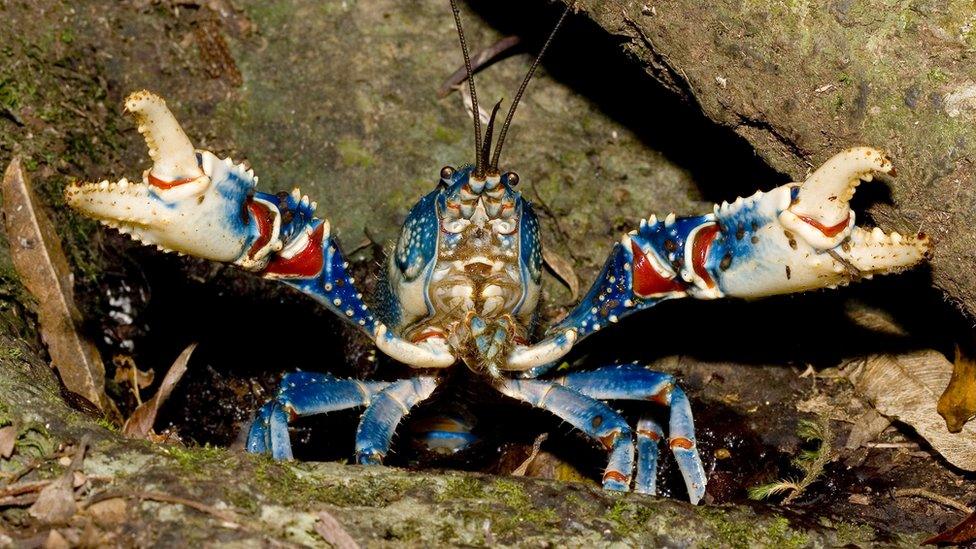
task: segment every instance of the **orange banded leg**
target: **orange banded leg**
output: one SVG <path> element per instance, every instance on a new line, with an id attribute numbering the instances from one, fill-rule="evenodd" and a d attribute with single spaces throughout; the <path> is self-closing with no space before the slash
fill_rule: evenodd
<path id="1" fill-rule="evenodd" d="M 603 477 L 603 487 L 609 490 L 626 491 L 630 489 L 634 460 L 634 450 L 632 430 L 624 418 L 604 403 L 573 390 L 550 381 L 532 380 L 508 380 L 498 388 L 504 394 L 550 412 L 562 419 L 600 443 L 610 454 L 608 464 Z"/>
<path id="2" fill-rule="evenodd" d="M 635 363 L 606 366 L 597 370 L 571 373 L 554 380 L 558 384 L 574 390 L 588 397 L 599 400 L 616 400 L 649 401 L 670 408 L 669 427 L 669 445 L 684 479 L 690 502 L 697 503 L 704 494 L 707 479 L 698 453 L 694 430 L 694 423 L 689 400 L 682 389 L 676 385 L 673 375 L 651 370 Z M 639 462 L 638 475 L 639 482 L 635 489 L 642 491 L 650 485 Z M 653 429 L 646 429 L 645 438 L 652 438 Z M 638 432 L 638 449 L 651 445 L 641 446 L 641 433 Z M 637 429 L 641 432 L 641 423 Z"/>

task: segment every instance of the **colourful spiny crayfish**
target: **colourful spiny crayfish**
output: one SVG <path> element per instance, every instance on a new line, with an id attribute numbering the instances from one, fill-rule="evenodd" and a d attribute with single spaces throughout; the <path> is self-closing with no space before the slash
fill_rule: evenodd
<path id="1" fill-rule="evenodd" d="M 706 475 L 699 457 L 689 400 L 670 375 L 633 364 L 613 364 L 586 371 L 546 375 L 583 338 L 664 300 L 679 298 L 757 297 L 824 288 L 917 265 L 929 254 L 929 241 L 922 235 L 906 236 L 858 227 L 848 203 L 860 181 L 892 172 L 892 163 L 876 149 L 861 147 L 842 150 L 801 183 L 791 183 L 719 206 L 705 215 L 645 219 L 613 246 L 602 272 L 579 304 L 563 319 L 536 338 L 535 315 L 540 296 L 542 261 L 539 224 L 530 204 L 516 189 L 518 174 L 499 170 L 499 155 L 518 100 L 533 72 L 528 73 L 491 151 L 495 109 L 482 136 L 470 63 L 456 7 L 455 12 L 474 107 L 475 165 L 441 168 L 435 188 L 412 207 L 385 267 L 377 294 L 366 300 L 357 288 L 328 221 L 314 216 L 316 205 L 298 192 L 272 194 L 256 191 L 257 179 L 251 170 L 193 146 L 161 98 L 142 90 L 124 102 L 146 140 L 153 163 L 138 183 L 122 180 L 69 186 L 65 192 L 69 205 L 147 245 L 235 265 L 300 290 L 364 332 L 384 354 L 416 369 L 416 376 L 394 382 L 336 378 L 323 372 L 287 374 L 276 397 L 261 408 L 250 430 L 246 449 L 290 459 L 289 421 L 297 417 L 365 406 L 356 435 L 356 460 L 363 464 L 381 463 L 405 414 L 451 378 L 443 374 L 463 363 L 477 383 L 552 413 L 594 439 L 610 453 L 602 484 L 607 489 L 655 493 L 658 442 L 666 431 L 646 415 L 633 426 L 604 401 L 641 400 L 671 407 L 666 439 L 685 480 L 689 499 L 696 504 L 705 493 Z"/>

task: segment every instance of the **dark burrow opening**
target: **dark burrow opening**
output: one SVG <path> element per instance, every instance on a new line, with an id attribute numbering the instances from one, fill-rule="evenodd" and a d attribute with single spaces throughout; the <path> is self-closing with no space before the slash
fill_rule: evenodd
<path id="1" fill-rule="evenodd" d="M 749 486 L 796 474 L 789 462 L 802 445 L 795 433 L 797 420 L 811 415 L 796 410 L 797 401 L 809 395 L 810 381 L 797 375 L 809 365 L 819 371 L 858 356 L 916 348 L 934 348 L 947 353 L 967 326 L 930 286 L 928 272 L 920 270 L 835 291 L 774 298 L 761 301 L 668 302 L 587 340 L 571 357 L 580 369 L 618 361 L 650 362 L 679 356 L 672 370 L 692 397 L 701 451 L 710 475 L 709 502 L 745 502 Z M 97 339 L 104 356 L 129 355 L 142 370 L 154 369 L 157 382 L 181 350 L 192 341 L 199 343 L 187 373 L 164 408 L 156 429 L 167 429 L 189 444 L 234 445 L 257 408 L 273 394 L 282 374 L 300 369 L 349 376 L 394 378 L 408 373 L 373 350 L 367 339 L 296 292 L 227 267 L 160 253 L 134 244 L 119 235 L 100 232 L 110 268 L 94 287 L 80 289 L 90 334 Z M 543 65 L 546 71 L 598 105 L 612 118 L 694 175 L 705 198 L 718 201 L 752 193 L 756 181 L 768 188 L 787 180 L 764 164 L 743 139 L 707 120 L 699 111 L 652 81 L 620 48 L 620 43 L 582 18 L 571 18 L 558 42 Z M 449 393 L 420 407 L 401 428 L 388 464 L 409 467 L 443 467 L 508 474 L 524 460 L 538 434 L 549 433 L 542 447 L 557 478 L 599 479 L 606 460 L 605 453 L 550 415 L 499 398 L 473 402 L 462 411 L 474 418 L 480 440 L 472 449 L 450 458 L 432 456 L 416 443 L 411 424 L 442 412 L 458 413 Z M 923 483 L 940 474 L 948 484 L 958 474 L 935 455 L 892 466 L 886 453 L 874 450 L 854 468 L 836 461 L 797 503 L 799 521 L 830 517 L 864 521 L 889 531 L 932 530 L 932 519 L 892 504 L 873 510 L 852 502 L 851 495 Z M 299 459 L 349 460 L 359 411 L 296 421 L 292 439 Z M 503 33 L 526 36 L 526 48 L 534 51 L 558 14 L 556 7 L 505 2 L 476 5 L 478 14 Z M 887 312 L 911 334 L 911 341 L 878 335 L 857 326 L 847 313 L 853 301 Z M 383 258 L 383 246 L 373 244 L 350 255 L 353 271 L 368 296 Z M 658 478 L 662 493 L 682 497 L 684 489 L 672 460 L 664 451 Z M 134 399 L 124 386 L 110 381 L 110 392 L 126 414 L 134 408 Z M 631 403 L 620 407 L 631 419 L 641 407 Z M 858 195 L 858 208 L 879 195 Z M 906 434 L 925 451 L 924 441 L 906 430 Z M 658 410 L 659 418 L 666 425 L 665 411 Z M 707 160 L 697 151 L 710 150 Z"/>

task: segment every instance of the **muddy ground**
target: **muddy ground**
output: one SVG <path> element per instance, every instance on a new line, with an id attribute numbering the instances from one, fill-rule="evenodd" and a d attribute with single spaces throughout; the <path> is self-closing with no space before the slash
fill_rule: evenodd
<path id="1" fill-rule="evenodd" d="M 674 500 L 607 496 L 596 488 L 604 457 L 589 442 L 545 415 L 495 400 L 469 407 L 483 442 L 455 459 L 435 459 L 416 449 L 405 433 L 388 463 L 414 472 L 317 464 L 285 466 L 227 451 L 257 408 L 272 392 L 282 374 L 299 368 L 345 375 L 388 375 L 395 367 L 369 349 L 368 342 L 298 294 L 231 269 L 143 249 L 66 211 L 59 191 L 70 180 L 132 177 L 148 164 L 139 135 L 120 111 L 126 93 L 145 86 L 165 96 L 196 145 L 252 163 L 265 190 L 299 187 L 318 201 L 350 253 L 357 280 L 369 287 L 409 205 L 435 183 L 441 166 L 471 161 L 472 135 L 458 93 L 439 100 L 435 90 L 461 61 L 447 2 L 88 2 L 0 2 L 0 16 L 11 31 L 0 35 L 0 165 L 22 153 L 74 264 L 84 329 L 107 357 L 131 357 L 141 369 L 161 374 L 188 342 L 201 344 L 157 425 L 189 448 L 121 442 L 105 423 L 65 409 L 45 368 L 30 305 L 5 252 L 2 265 L 4 416 L 43 425 L 50 451 L 89 432 L 93 437 L 90 493 L 150 486 L 235 510 L 251 528 L 228 530 L 211 517 L 178 506 L 142 501 L 117 522 L 84 513 L 59 527 L 73 543 L 92 539 L 125 544 L 179 543 L 208 538 L 321 545 L 311 526 L 316 509 L 328 509 L 364 544 L 612 543 L 722 546 L 769 545 L 912 545 L 962 519 L 963 514 L 927 499 L 893 497 L 897 488 L 921 488 L 968 504 L 976 499 L 972 476 L 950 466 L 908 428 L 897 424 L 866 445 L 846 449 L 847 436 L 867 410 L 839 369 L 872 354 L 930 347 L 948 353 L 971 327 L 932 285 L 933 272 L 924 270 L 836 291 L 753 302 L 670 302 L 592 338 L 573 357 L 581 368 L 613 360 L 639 360 L 676 374 L 693 399 L 701 447 L 711 479 L 705 507 L 695 510 Z M 698 212 L 745 189 L 768 189 L 790 179 L 759 160 L 750 144 L 647 75 L 643 66 L 621 48 L 621 39 L 582 16 L 571 18 L 523 101 L 502 162 L 520 173 L 525 195 L 538 205 L 546 245 L 571 262 L 584 285 L 594 278 L 612 242 L 648 213 Z M 463 9 L 471 44 L 487 45 L 512 32 L 523 36 L 522 48 L 478 74 L 482 101 L 511 96 L 559 10 L 545 3 L 476 3 Z M 796 434 L 799 419 L 828 417 L 837 453 L 820 478 L 787 509 L 749 501 L 746 488 L 799 473 L 789 463 L 805 446 Z M 356 419 L 352 414 L 304 421 L 295 428 L 296 453 L 311 461 L 347 460 L 350 456 Z M 51 529 L 14 507 L 0 512 L 0 530 L 12 540 L 44 540 Z M 549 435 L 530 472 L 572 484 L 433 472 L 442 469 L 507 474 L 518 466 L 541 433 Z M 905 328 L 909 336 L 882 336 L 855 324 L 850 312 L 881 309 Z M 547 275 L 543 316 L 554 319 L 572 304 L 568 289 Z M 683 496 L 677 473 L 666 458 L 660 472 L 665 495 Z M 125 414 L 136 404 L 125 387 L 114 382 L 107 388 Z M 417 417 L 452 405 L 446 398 Z"/>

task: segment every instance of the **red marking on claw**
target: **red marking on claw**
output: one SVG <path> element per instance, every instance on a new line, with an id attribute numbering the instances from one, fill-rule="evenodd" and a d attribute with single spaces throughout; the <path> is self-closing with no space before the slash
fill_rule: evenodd
<path id="1" fill-rule="evenodd" d="M 832 226 L 825 226 L 815 219 L 807 216 L 797 216 L 803 221 L 818 229 L 827 237 L 833 237 L 840 233 L 848 226 L 850 217 L 849 211 L 847 216 L 844 220 L 837 224 Z"/>
<path id="2" fill-rule="evenodd" d="M 613 470 L 609 470 L 604 474 L 603 479 L 603 483 L 610 479 L 620 482 L 627 482 L 629 478 L 622 473 L 618 471 Z"/>
<path id="3" fill-rule="evenodd" d="M 668 278 L 660 275 L 636 242 L 631 239 L 631 245 L 633 257 L 632 266 L 633 280 L 632 285 L 634 294 L 640 297 L 646 297 L 659 294 L 678 291 L 682 291 L 685 287 L 675 278 Z"/>
<path id="4" fill-rule="evenodd" d="M 433 338 L 446 338 L 445 333 L 437 330 L 433 330 L 425 332 L 416 335 L 411 338 L 411 343 L 418 343 Z"/>
<path id="5" fill-rule="evenodd" d="M 252 200 L 247 203 L 247 207 L 251 214 L 253 219 L 257 222 L 259 230 L 259 237 L 251 247 L 248 253 L 249 257 L 253 258 L 256 253 L 262 249 L 269 243 L 272 236 L 273 228 L 273 215 L 269 208 L 261 203 Z"/>
<path id="6" fill-rule="evenodd" d="M 301 277 L 312 277 L 320 273 L 324 263 L 322 245 L 324 233 L 324 224 L 320 224 L 309 237 L 309 241 L 304 249 L 292 257 L 287 259 L 279 255 L 274 257 L 265 270 L 266 274 Z"/>
<path id="7" fill-rule="evenodd" d="M 714 287 L 715 284 L 705 266 L 705 262 L 709 248 L 719 230 L 717 223 L 709 226 L 701 228 L 696 234 L 693 245 L 692 254 L 693 269 L 697 276 L 701 278 L 709 288 Z"/>
<path id="8" fill-rule="evenodd" d="M 197 179 L 197 177 L 190 177 L 169 181 L 165 181 L 156 177 L 151 172 L 148 176 L 148 181 L 151 185 L 164 190 L 170 189 L 193 181 Z"/>
<path id="9" fill-rule="evenodd" d="M 646 397 L 647 400 L 653 402 L 666 406 L 670 406 L 670 399 L 673 386 L 674 385 L 668 384 L 659 391 Z"/>
<path id="10" fill-rule="evenodd" d="M 598 437 L 598 439 L 608 451 L 611 449 L 620 435 L 620 432 L 616 430 L 602 437 Z"/>
<path id="11" fill-rule="evenodd" d="M 690 449 L 694 448 L 694 443 L 690 440 L 686 438 L 682 437 L 675 437 L 670 440 L 669 444 L 672 449 L 677 448 Z"/>
<path id="12" fill-rule="evenodd" d="M 661 438 L 659 434 L 655 432 L 646 430 L 639 429 L 636 434 L 645 436 L 649 438 L 653 441 L 657 441 Z"/>

